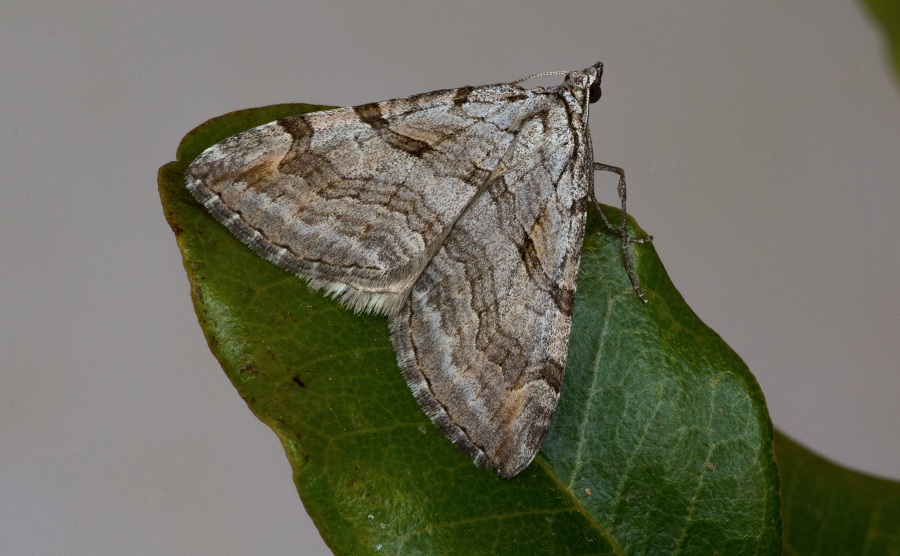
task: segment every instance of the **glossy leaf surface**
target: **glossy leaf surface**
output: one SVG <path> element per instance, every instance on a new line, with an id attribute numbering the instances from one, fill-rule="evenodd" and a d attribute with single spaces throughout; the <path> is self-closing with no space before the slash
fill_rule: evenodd
<path id="1" fill-rule="evenodd" d="M 167 218 L 179 241 L 199 321 L 213 352 L 251 410 L 280 436 L 294 470 L 294 480 L 305 507 L 336 554 L 716 554 L 774 554 L 781 547 L 778 474 L 772 451 L 773 432 L 758 384 L 738 356 L 690 310 L 669 280 L 651 244 L 634 246 L 636 268 L 651 304 L 640 303 L 626 277 L 618 238 L 606 230 L 595 213 L 590 213 L 574 315 L 568 368 L 556 422 L 536 461 L 509 481 L 477 468 L 447 441 L 418 408 L 398 369 L 384 318 L 351 313 L 279 268 L 257 257 L 204 211 L 185 190 L 183 176 L 188 163 L 205 148 L 236 132 L 283 116 L 325 108 L 311 105 L 282 105 L 227 114 L 191 131 L 178 149 L 178 159 L 160 168 L 160 193 Z M 608 207 L 613 222 L 619 213 Z"/>

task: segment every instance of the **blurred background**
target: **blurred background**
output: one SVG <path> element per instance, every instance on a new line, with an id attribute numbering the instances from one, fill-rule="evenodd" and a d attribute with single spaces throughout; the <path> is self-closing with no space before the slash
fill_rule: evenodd
<path id="1" fill-rule="evenodd" d="M 597 160 L 627 169 L 630 210 L 654 241 L 673 280 L 694 310 L 742 356 L 760 381 L 776 426 L 823 455 L 857 469 L 900 480 L 900 225 L 900 88 L 887 59 L 886 41 L 863 7 L 852 1 L 700 3 L 477 1 L 287 2 L 36 2 L 5 4 L 0 13 L 0 354 L 0 554 L 329 554 L 296 494 L 287 460 L 275 435 L 252 415 L 211 356 L 193 313 L 179 252 L 161 211 L 155 183 L 157 167 L 174 158 L 176 144 L 189 129 L 226 111 L 281 102 L 351 105 L 449 87 L 505 82 L 539 71 L 581 69 L 599 60 L 605 63 L 603 99 L 591 109 L 591 126 Z M 615 204 L 614 179 L 601 181 L 601 200 Z M 556 76 L 534 84 L 558 84 Z"/>

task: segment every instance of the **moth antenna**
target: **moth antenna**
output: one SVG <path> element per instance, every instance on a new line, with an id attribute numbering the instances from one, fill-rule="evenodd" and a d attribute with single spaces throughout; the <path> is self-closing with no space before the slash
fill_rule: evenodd
<path id="1" fill-rule="evenodd" d="M 552 71 L 548 72 L 542 72 L 530 75 L 526 77 L 521 78 L 511 82 L 511 84 L 516 84 L 532 79 L 540 77 L 548 76 L 561 75 L 567 75 L 571 71 Z"/>

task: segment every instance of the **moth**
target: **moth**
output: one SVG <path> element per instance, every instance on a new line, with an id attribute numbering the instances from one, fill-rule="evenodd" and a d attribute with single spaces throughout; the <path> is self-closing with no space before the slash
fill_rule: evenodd
<path id="1" fill-rule="evenodd" d="M 186 186 L 211 214 L 257 254 L 304 279 L 353 310 L 386 314 L 399 366 L 418 403 L 443 434 L 477 463 L 509 478 L 529 465 L 542 445 L 554 418 L 564 374 L 588 202 L 594 199 L 594 170 L 618 172 L 623 219 L 620 227 L 604 222 L 621 236 L 626 268 L 638 295 L 645 300 L 633 272 L 626 246 L 651 239 L 630 237 L 625 228 L 625 183 L 623 170 L 594 162 L 588 123 L 588 106 L 599 99 L 603 66 L 599 63 L 580 71 L 542 73 L 509 83 L 442 90 L 393 100 L 284 118 L 230 137 L 203 152 L 186 171 Z M 525 89 L 519 83 L 535 76 L 566 75 L 560 86 Z"/>

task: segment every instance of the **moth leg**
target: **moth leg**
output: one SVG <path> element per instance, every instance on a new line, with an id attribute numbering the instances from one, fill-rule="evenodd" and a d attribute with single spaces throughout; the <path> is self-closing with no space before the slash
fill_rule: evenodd
<path id="1" fill-rule="evenodd" d="M 635 292 L 644 303 L 649 302 L 640 286 L 636 276 L 633 271 L 632 258 L 627 247 L 629 243 L 647 243 L 652 241 L 652 236 L 640 238 L 633 236 L 629 236 L 627 232 L 626 185 L 624 170 L 621 168 L 594 162 L 594 171 L 607 171 L 618 174 L 619 178 L 617 190 L 621 202 L 622 224 L 620 228 L 611 223 L 603 212 L 593 190 L 590 191 L 591 198 L 597 207 L 606 226 L 622 238 L 622 249 L 624 257 L 626 270 Z"/>

